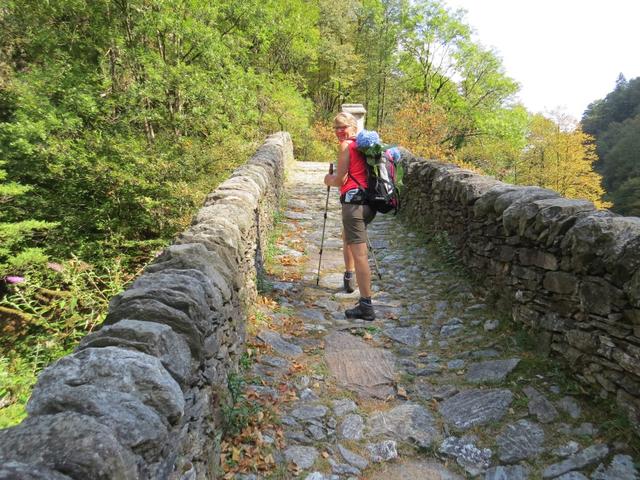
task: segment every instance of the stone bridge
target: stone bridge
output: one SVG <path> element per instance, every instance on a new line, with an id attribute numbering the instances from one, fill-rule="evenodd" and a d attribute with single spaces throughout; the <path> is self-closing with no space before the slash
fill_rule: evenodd
<path id="1" fill-rule="evenodd" d="M 0 479 L 208 479 L 212 478 L 391 479 L 637 479 L 638 443 L 630 428 L 637 427 L 640 381 L 640 220 L 597 211 L 587 202 L 567 200 L 546 189 L 510 186 L 448 165 L 404 156 L 407 171 L 404 212 L 398 217 L 379 215 L 369 229 L 380 278 L 374 278 L 376 322 L 345 320 L 343 312 L 358 296 L 340 292 L 342 265 L 338 195 L 331 191 L 319 285 L 316 281 L 326 190 L 322 183 L 327 163 L 294 163 L 290 136 L 281 133 L 270 136 L 256 154 L 208 197 L 189 229 L 158 257 L 127 290 L 112 300 L 105 326 L 85 338 L 74 353 L 43 370 L 28 405 L 29 417 L 18 426 L 0 431 Z M 247 381 L 242 401 L 270 406 L 271 421 L 253 432 L 250 448 L 222 439 L 222 427 L 231 415 L 229 388 L 240 375 Z M 253 473 L 242 460 L 251 456 L 262 459 Z M 279 218 L 276 249 L 269 242 L 275 218 Z M 618 427 L 629 417 L 630 427 Z"/>

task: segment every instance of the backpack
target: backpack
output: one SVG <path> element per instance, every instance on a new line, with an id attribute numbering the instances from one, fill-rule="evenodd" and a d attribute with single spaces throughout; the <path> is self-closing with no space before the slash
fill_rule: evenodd
<path id="1" fill-rule="evenodd" d="M 356 136 L 356 149 L 365 156 L 367 168 L 367 187 L 365 191 L 365 201 L 378 212 L 385 214 L 392 211 L 396 214 L 400 208 L 400 189 L 402 185 L 403 169 L 399 162 L 401 156 L 399 151 L 396 147 L 390 148 L 382 144 L 377 132 L 364 130 Z"/>

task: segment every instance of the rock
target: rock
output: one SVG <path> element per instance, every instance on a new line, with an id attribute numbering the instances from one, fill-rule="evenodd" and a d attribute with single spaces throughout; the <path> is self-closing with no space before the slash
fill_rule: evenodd
<path id="1" fill-rule="evenodd" d="M 406 458 L 397 461 L 379 466 L 372 472 L 367 475 L 367 480 L 463 480 L 462 476 L 452 472 L 443 465 L 437 461 L 413 458 Z"/>
<path id="2" fill-rule="evenodd" d="M 189 346 L 192 356 L 199 361 L 204 357 L 204 341 L 215 323 L 204 318 L 204 311 L 207 307 L 203 303 L 197 307 L 201 310 L 194 316 L 198 319 L 195 321 L 185 312 L 156 298 L 159 293 L 153 290 L 143 290 L 133 289 L 125 292 L 113 298 L 110 303 L 109 313 L 103 325 L 115 324 L 123 320 L 131 319 L 158 323 L 167 325 L 175 332 L 183 337 Z M 176 304 L 183 302 L 189 305 L 193 303 L 187 296 L 178 292 L 173 292 L 170 298 L 166 297 L 161 300 Z"/>
<path id="3" fill-rule="evenodd" d="M 412 304 L 407 307 L 407 309 L 408 313 L 414 315 L 418 314 L 422 312 L 424 308 L 423 305 L 419 304 Z"/>
<path id="4" fill-rule="evenodd" d="M 396 442 L 392 440 L 388 440 L 378 443 L 372 443 L 367 445 L 367 449 L 369 453 L 371 460 L 375 463 L 379 463 L 395 459 L 398 455 L 396 448 Z"/>
<path id="5" fill-rule="evenodd" d="M 308 469 L 314 464 L 319 454 L 316 448 L 304 446 L 292 446 L 287 448 L 284 452 L 285 457 L 287 461 L 292 462 L 298 467 L 302 469 Z"/>
<path id="6" fill-rule="evenodd" d="M 317 323 L 321 323 L 325 322 L 324 312 L 316 309 L 301 309 L 296 312 L 297 316 L 301 318 L 306 321 L 316 322 Z"/>
<path id="7" fill-rule="evenodd" d="M 338 386 L 342 386 L 354 391 L 363 396 L 385 399 L 394 393 L 393 385 L 395 381 L 394 360 L 393 354 L 387 350 L 380 348 L 374 348 L 359 338 L 352 335 L 340 332 L 333 332 L 325 337 L 325 360 L 330 371 L 335 378 Z"/>
<path id="8" fill-rule="evenodd" d="M 29 465 L 17 462 L 8 462 L 3 465 L 0 465 L 0 480 L 72 480 L 67 476 L 40 465 Z"/>
<path id="9" fill-rule="evenodd" d="M 306 420 L 324 417 L 328 412 L 328 408 L 323 405 L 303 405 L 291 411 L 291 415 L 299 420 Z"/>
<path id="10" fill-rule="evenodd" d="M 493 331 L 497 329 L 499 325 L 499 321 L 497 320 L 488 320 L 484 323 L 483 327 L 484 331 L 489 332 L 489 331 Z"/>
<path id="11" fill-rule="evenodd" d="M 485 475 L 484 480 L 528 480 L 530 471 L 529 471 L 528 467 L 520 465 L 515 465 L 511 466 L 501 466 L 493 467 L 487 470 Z"/>
<path id="12" fill-rule="evenodd" d="M 422 364 L 420 365 L 412 366 L 406 368 L 407 373 L 416 376 L 423 377 L 432 375 L 437 374 L 442 372 L 443 368 L 441 365 L 435 364 L 430 364 L 426 365 Z"/>
<path id="13" fill-rule="evenodd" d="M 432 395 L 436 400 L 441 401 L 449 398 L 454 395 L 459 391 L 457 387 L 453 385 L 443 385 L 439 387 L 432 391 Z"/>
<path id="14" fill-rule="evenodd" d="M 306 201 L 299 199 L 288 199 L 287 202 L 287 206 L 291 208 L 302 209 L 302 210 L 307 209 L 308 206 Z"/>
<path id="15" fill-rule="evenodd" d="M 489 358 L 499 356 L 500 354 L 497 350 L 493 349 L 485 349 L 483 350 L 475 351 L 470 354 L 474 358 Z"/>
<path id="16" fill-rule="evenodd" d="M 268 397 L 272 400 L 277 400 L 280 396 L 279 392 L 275 389 L 271 387 L 268 387 L 260 385 L 247 385 L 247 389 L 256 393 L 260 397 Z"/>
<path id="17" fill-rule="evenodd" d="M 556 478 L 555 480 L 588 480 L 588 477 L 587 477 L 583 474 L 579 472 L 570 472 L 562 475 Z"/>
<path id="18" fill-rule="evenodd" d="M 338 444 L 338 449 L 340 453 L 346 462 L 362 470 L 366 468 L 369 464 L 368 460 L 361 456 L 349 450 L 340 444 Z"/>
<path id="19" fill-rule="evenodd" d="M 288 369 L 291 363 L 285 359 L 278 357 L 267 355 L 263 355 L 259 357 L 259 362 L 275 368 L 282 369 Z"/>
<path id="20" fill-rule="evenodd" d="M 457 323 L 446 324 L 441 327 L 440 332 L 440 336 L 446 338 L 456 336 L 464 330 L 464 326 L 461 322 Z"/>
<path id="21" fill-rule="evenodd" d="M 297 357 L 303 354 L 302 349 L 298 346 L 283 339 L 279 333 L 269 330 L 264 330 L 258 334 L 258 338 L 282 355 L 293 357 Z"/>
<path id="22" fill-rule="evenodd" d="M 311 424 L 307 426 L 307 430 L 313 439 L 313 440 L 320 441 L 326 438 L 328 436 L 327 435 L 324 428 L 323 427 L 318 425 Z"/>
<path id="23" fill-rule="evenodd" d="M 310 438 L 303 432 L 299 430 L 286 430 L 284 434 L 285 438 L 289 441 L 295 443 L 299 443 L 305 445 L 309 445 L 313 443 L 313 440 Z"/>
<path id="24" fill-rule="evenodd" d="M 108 391 L 92 385 L 80 385 L 72 387 L 64 383 L 60 382 L 48 388 L 45 399 L 40 390 L 29 404 L 28 409 L 31 415 L 55 414 L 62 412 L 74 412 L 92 417 L 100 423 L 113 430 L 120 443 L 150 461 L 154 460 L 161 452 L 168 433 L 166 419 L 162 419 L 155 410 L 144 404 L 141 400 L 132 394 L 115 391 Z"/>
<path id="25" fill-rule="evenodd" d="M 558 413 L 556 409 L 553 405 L 547 398 L 532 387 L 526 387 L 522 389 L 529 399 L 528 407 L 529 413 L 536 416 L 541 423 L 550 423 L 558 417 Z"/>
<path id="26" fill-rule="evenodd" d="M 465 361 L 460 359 L 455 359 L 457 360 L 452 360 L 447 363 L 447 368 L 450 370 L 458 370 L 463 368 L 465 364 Z"/>
<path id="27" fill-rule="evenodd" d="M 305 388 L 299 392 L 299 398 L 303 401 L 315 401 L 319 400 L 319 398 L 311 389 L 307 388 Z"/>
<path id="28" fill-rule="evenodd" d="M 253 474 L 237 474 L 234 476 L 234 480 L 260 480 L 263 478 Z M 193 477 L 195 480 L 195 473 Z M 183 480 L 183 478 L 180 479 Z"/>
<path id="29" fill-rule="evenodd" d="M 312 472 L 304 479 L 307 480 L 338 480 L 339 478 L 338 476 L 334 475 L 325 475 L 320 472 Z"/>
<path id="30" fill-rule="evenodd" d="M 191 354 L 188 345 L 182 336 L 175 333 L 169 326 L 160 323 L 131 320 L 122 320 L 112 325 L 106 325 L 99 330 L 84 337 L 77 348 L 78 351 L 90 348 L 111 346 L 140 351 L 157 358 L 178 383 L 184 386 L 190 373 Z"/>
<path id="31" fill-rule="evenodd" d="M 334 415 L 338 417 L 341 417 L 348 413 L 354 412 L 357 408 L 357 407 L 354 401 L 350 399 L 342 399 L 338 400 L 334 400 L 332 403 Z"/>
<path id="32" fill-rule="evenodd" d="M 502 462 L 509 463 L 515 463 L 521 460 L 537 457 L 544 451 L 543 445 L 544 441 L 544 431 L 538 425 L 525 420 L 520 420 L 514 424 L 507 425 L 497 437 L 497 443 L 499 447 L 499 457 Z"/>
<path id="33" fill-rule="evenodd" d="M 411 327 L 396 327 L 385 329 L 383 332 L 386 336 L 397 342 L 414 347 L 416 347 L 420 345 L 422 338 L 422 332 L 420 326 L 415 326 Z"/>
<path id="34" fill-rule="evenodd" d="M 575 435 L 592 437 L 597 434 L 598 430 L 593 424 L 588 422 L 584 422 L 577 427 L 571 430 L 574 435 Z"/>
<path id="35" fill-rule="evenodd" d="M 421 447 L 429 447 L 433 441 L 440 436 L 435 420 L 430 412 L 418 404 L 406 403 L 385 412 L 379 412 L 372 415 L 367 421 L 368 437 L 384 436 L 388 436 L 400 441 L 412 441 Z"/>
<path id="36" fill-rule="evenodd" d="M 635 467 L 632 457 L 625 455 L 615 455 L 611 462 L 610 466 L 607 469 L 602 463 L 594 472 L 591 477 L 592 480 L 638 480 L 638 472 Z"/>
<path id="37" fill-rule="evenodd" d="M 474 304 L 466 308 L 465 309 L 465 314 L 470 314 L 485 310 L 487 307 L 487 305 L 482 303 L 478 303 L 480 304 Z"/>
<path id="38" fill-rule="evenodd" d="M 327 289 L 334 290 L 338 288 L 343 288 L 343 273 L 331 273 L 329 274 L 321 275 L 320 278 L 319 287 Z M 342 291 L 335 295 L 336 298 L 346 298 L 348 299 L 353 298 L 357 298 L 358 292 L 358 288 L 352 293 L 348 294 Z M 340 316 L 344 317 L 344 313 Z M 315 277 L 314 280 L 315 283 Z"/>
<path id="39" fill-rule="evenodd" d="M 301 213 L 293 211 L 285 211 L 284 214 L 285 217 L 292 220 L 312 220 L 313 216 L 309 214 Z"/>
<path id="40" fill-rule="evenodd" d="M 0 431 L 0 466 L 13 462 L 36 465 L 63 473 L 71 478 L 77 479 L 108 480 L 115 479 L 132 480 L 139 479 L 135 456 L 117 440 L 112 430 L 88 416 L 67 412 L 54 415 L 29 416 L 21 424 Z M 48 478 L 53 480 L 56 476 Z"/>
<path id="41" fill-rule="evenodd" d="M 543 478 L 553 478 L 573 470 L 578 470 L 594 463 L 606 457 L 609 452 L 609 450 L 607 446 L 603 444 L 595 444 L 570 457 L 563 461 L 549 466 L 543 471 Z"/>
<path id="42" fill-rule="evenodd" d="M 340 305 L 339 303 L 329 299 L 325 297 L 322 297 L 314 302 L 315 305 L 324 308 L 330 312 L 336 312 L 340 309 Z M 344 316 L 344 314 L 341 315 Z"/>
<path id="43" fill-rule="evenodd" d="M 329 458 L 329 464 L 331 465 L 333 473 L 339 475 L 360 475 L 360 470 L 352 465 L 346 464 L 340 464 L 336 462 L 333 459 Z"/>
<path id="44" fill-rule="evenodd" d="M 453 437 L 448 437 L 441 443 L 439 451 L 445 454 L 456 458 L 457 463 L 465 469 L 471 476 L 476 476 L 482 473 L 489 467 L 492 454 L 491 449 L 479 449 L 469 439 Z"/>
<path id="45" fill-rule="evenodd" d="M 273 292 L 281 295 L 294 290 L 296 288 L 296 284 L 291 282 L 277 281 L 271 281 L 270 284 Z"/>
<path id="46" fill-rule="evenodd" d="M 350 440 L 360 440 L 363 436 L 364 424 L 363 420 L 361 416 L 356 414 L 350 414 L 345 417 L 343 421 L 340 425 L 338 429 L 338 434 L 339 438 Z"/>
<path id="47" fill-rule="evenodd" d="M 562 410 L 569 414 L 571 418 L 576 419 L 580 417 L 581 413 L 581 409 L 577 402 L 574 398 L 568 396 L 564 396 L 559 402 L 558 400 L 557 406 Z"/>
<path id="48" fill-rule="evenodd" d="M 578 452 L 580 448 L 580 444 L 574 441 L 570 441 L 565 444 L 551 451 L 553 454 L 562 457 L 567 457 L 574 454 Z"/>
<path id="49" fill-rule="evenodd" d="M 516 358 L 505 360 L 491 360 L 472 364 L 468 367 L 468 371 L 466 375 L 466 380 L 473 383 L 490 382 L 498 382 L 504 380 L 509 373 L 518 365 L 520 359 Z"/>
<path id="50" fill-rule="evenodd" d="M 114 347 L 89 348 L 62 358 L 44 370 L 40 375 L 27 406 L 27 411 L 33 414 L 57 413 L 63 409 L 66 401 L 74 395 L 74 391 L 77 387 L 79 399 L 76 407 L 84 413 L 96 415 L 105 418 L 117 418 L 118 405 L 109 413 L 109 405 L 98 406 L 88 398 L 82 397 L 82 392 L 87 393 L 95 391 L 118 392 L 125 395 L 118 398 L 126 399 L 130 395 L 152 410 L 167 424 L 175 424 L 183 415 L 185 403 L 180 387 L 157 358 L 140 352 Z M 122 414 L 128 409 L 129 414 L 141 413 L 142 409 L 133 407 L 133 401 L 127 400 L 127 406 L 123 406 Z M 144 415 L 148 420 L 152 416 Z"/>
<path id="51" fill-rule="evenodd" d="M 465 430 L 477 425 L 483 425 L 495 420 L 499 420 L 504 416 L 512 401 L 513 395 L 510 390 L 502 389 L 491 389 L 483 390 L 474 389 L 461 392 L 446 400 L 439 405 L 439 411 L 448 423 L 461 430 Z"/>

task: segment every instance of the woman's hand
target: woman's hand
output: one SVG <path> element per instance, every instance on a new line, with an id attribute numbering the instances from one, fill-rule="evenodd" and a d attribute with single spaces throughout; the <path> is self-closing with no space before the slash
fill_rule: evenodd
<path id="1" fill-rule="evenodd" d="M 335 175 L 331 174 L 326 174 L 324 178 L 324 184 L 328 186 L 335 186 Z"/>

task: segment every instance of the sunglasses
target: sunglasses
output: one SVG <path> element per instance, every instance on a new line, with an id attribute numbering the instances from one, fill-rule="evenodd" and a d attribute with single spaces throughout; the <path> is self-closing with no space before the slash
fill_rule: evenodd
<path id="1" fill-rule="evenodd" d="M 334 130 L 339 131 L 343 131 L 349 128 L 348 126 L 336 126 L 335 125 Z"/>

